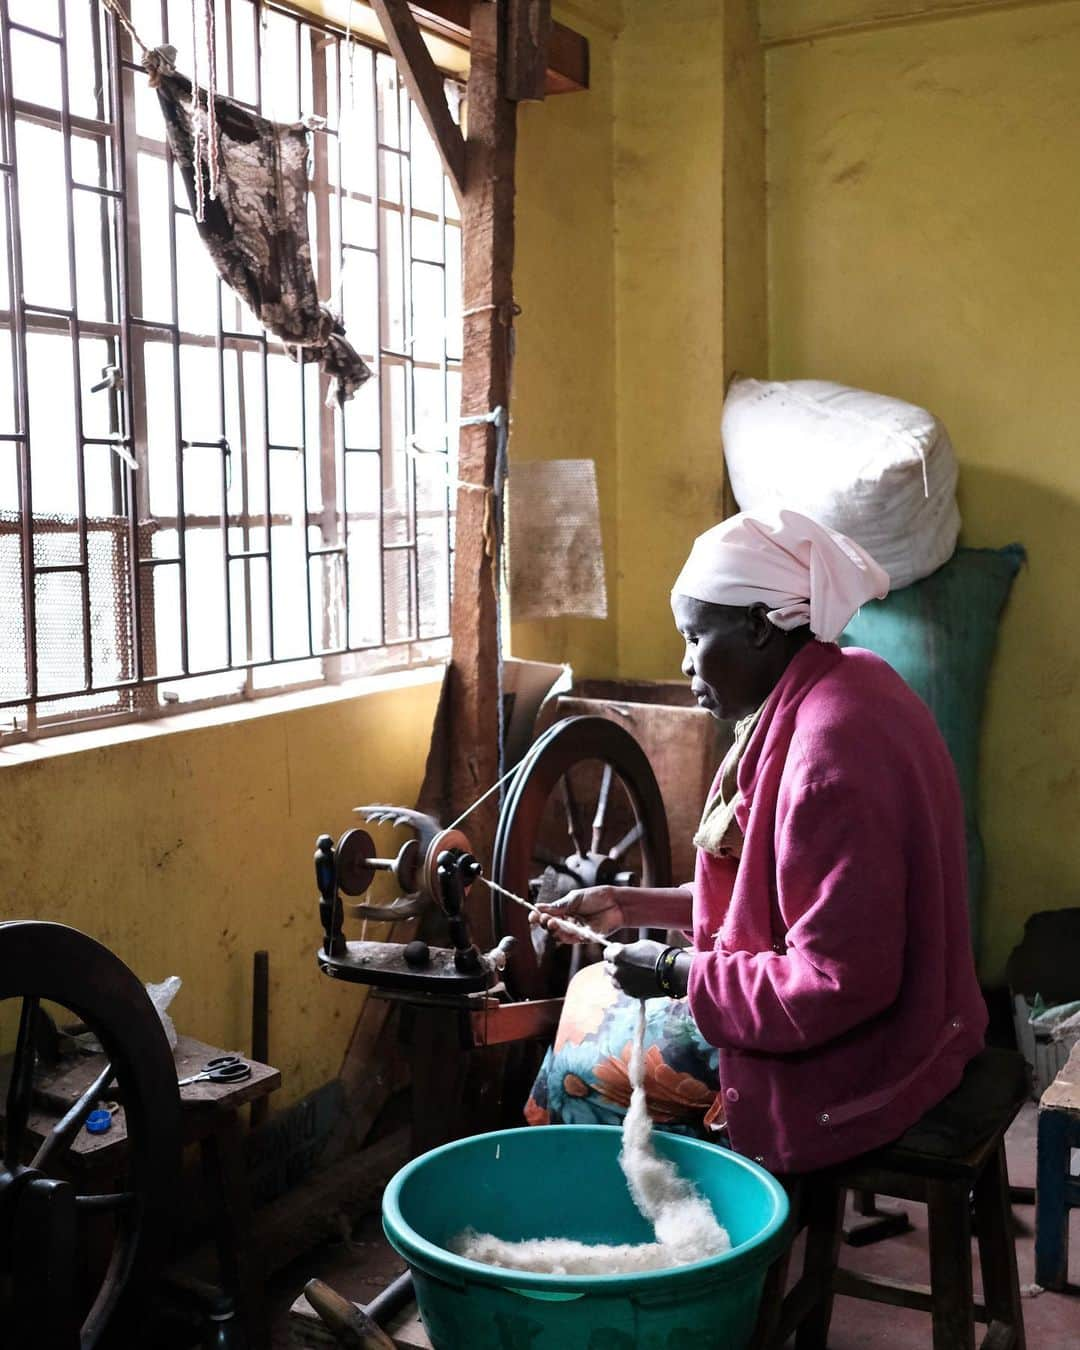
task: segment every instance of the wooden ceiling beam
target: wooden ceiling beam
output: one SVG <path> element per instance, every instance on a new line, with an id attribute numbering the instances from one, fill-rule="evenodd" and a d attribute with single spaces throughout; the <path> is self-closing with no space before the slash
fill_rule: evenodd
<path id="1" fill-rule="evenodd" d="M 589 42 L 583 35 L 555 20 L 550 24 L 545 91 L 548 95 L 583 91 L 589 89 Z M 471 21 L 471 0 L 418 0 L 410 6 L 421 28 L 459 44 L 468 45 Z"/>
<path id="2" fill-rule="evenodd" d="M 403 79 L 438 147 L 459 204 L 463 201 L 465 189 L 465 141 L 460 128 L 451 117 L 442 76 L 422 39 L 418 25 L 407 0 L 370 0 Z"/>

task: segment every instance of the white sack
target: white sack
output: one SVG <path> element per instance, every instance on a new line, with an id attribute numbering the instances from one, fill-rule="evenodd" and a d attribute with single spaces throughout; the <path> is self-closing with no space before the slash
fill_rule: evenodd
<path id="1" fill-rule="evenodd" d="M 893 589 L 904 587 L 938 569 L 954 552 L 961 523 L 956 501 L 957 464 L 946 428 L 929 412 L 900 400 L 823 381 L 766 382 L 738 378 L 727 393 L 722 422 L 723 445 L 732 491 L 741 510 L 757 513 L 786 505 L 855 540 L 888 572 Z"/>

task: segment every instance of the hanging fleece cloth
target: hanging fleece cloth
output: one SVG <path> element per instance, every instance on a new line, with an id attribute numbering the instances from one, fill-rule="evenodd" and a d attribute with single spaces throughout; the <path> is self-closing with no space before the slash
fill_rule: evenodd
<path id="1" fill-rule="evenodd" d="M 196 171 L 195 138 L 191 83 L 173 68 L 167 51 L 160 49 L 145 54 L 144 63 L 163 109 L 169 146 L 181 171 L 194 217 L 197 192 L 195 172 L 202 176 L 203 220 L 195 223 L 221 278 L 247 303 L 262 324 L 285 343 L 294 360 L 317 361 L 334 382 L 330 395 L 338 401 L 348 400 L 373 373 L 345 338 L 342 322 L 318 299 L 307 226 L 308 157 L 307 130 L 302 124 L 276 124 L 223 97 L 216 98 L 217 134 L 207 153 L 217 153 L 216 195 L 211 196 L 206 159 L 201 154 Z M 200 116 L 205 117 L 205 94 L 199 91 Z"/>

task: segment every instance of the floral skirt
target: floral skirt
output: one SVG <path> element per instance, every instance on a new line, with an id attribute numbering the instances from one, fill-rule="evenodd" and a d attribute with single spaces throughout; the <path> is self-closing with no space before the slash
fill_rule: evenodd
<path id="1" fill-rule="evenodd" d="M 639 1002 L 618 990 L 599 963 L 580 970 L 568 989 L 555 1041 L 545 1058 L 524 1111 L 528 1124 L 621 1124 L 630 1101 L 629 1060 L 636 1032 Z M 717 1050 L 704 1041 L 690 1014 L 686 1001 L 657 998 L 646 1003 L 645 1086 L 650 1116 L 658 1128 L 679 1133 L 715 1137 L 724 1127 Z"/>

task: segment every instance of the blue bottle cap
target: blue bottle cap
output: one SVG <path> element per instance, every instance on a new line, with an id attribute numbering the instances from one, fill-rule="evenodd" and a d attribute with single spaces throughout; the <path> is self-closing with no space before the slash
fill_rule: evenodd
<path id="1" fill-rule="evenodd" d="M 93 1134 L 102 1134 L 110 1129 L 112 1121 L 111 1113 L 107 1110 L 98 1109 L 91 1112 L 86 1119 L 85 1126 L 86 1130 Z"/>

